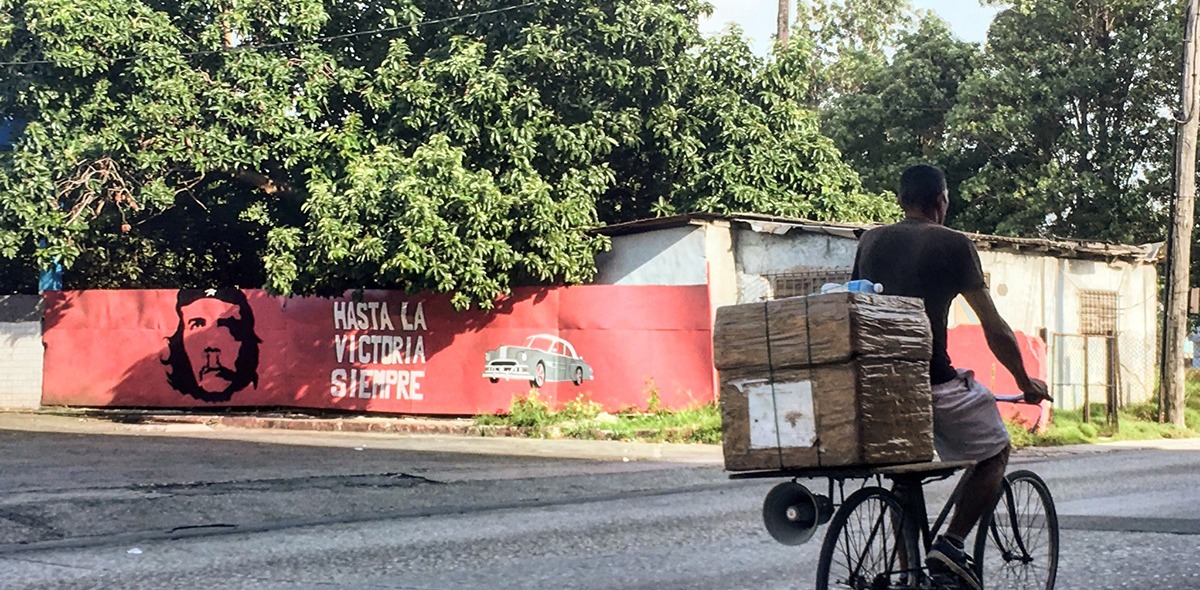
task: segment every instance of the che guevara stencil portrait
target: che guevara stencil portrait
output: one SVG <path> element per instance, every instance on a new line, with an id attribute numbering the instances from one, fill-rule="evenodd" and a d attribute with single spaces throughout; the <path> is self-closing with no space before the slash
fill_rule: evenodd
<path id="1" fill-rule="evenodd" d="M 178 324 L 175 333 L 168 337 L 166 356 L 161 361 L 166 367 L 168 383 L 177 391 L 206 402 L 224 402 L 250 385 L 257 387 L 260 339 L 255 332 L 253 311 L 244 293 L 237 289 L 223 288 L 219 289 L 185 289 L 178 292 L 175 308 Z"/>

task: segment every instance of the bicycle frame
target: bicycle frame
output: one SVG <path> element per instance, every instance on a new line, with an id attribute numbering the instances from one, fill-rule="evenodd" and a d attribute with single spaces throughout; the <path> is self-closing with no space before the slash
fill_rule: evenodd
<path id="1" fill-rule="evenodd" d="M 962 486 L 965 478 L 961 478 L 950 496 L 940 510 L 937 518 L 932 525 L 929 523 L 927 505 L 924 492 L 924 484 L 948 478 L 952 474 L 942 474 L 934 476 L 918 475 L 892 476 L 892 492 L 900 503 L 902 519 L 900 530 L 903 543 L 897 545 L 898 552 L 903 546 L 905 554 L 899 558 L 904 568 L 898 573 L 905 574 L 915 574 L 917 579 L 910 583 L 915 587 L 920 587 L 926 580 L 922 557 L 927 554 L 935 538 L 945 523 L 962 492 Z M 915 562 L 908 559 L 911 554 L 915 554 Z"/>
<path id="2" fill-rule="evenodd" d="M 928 520 L 923 487 L 926 483 L 942 480 L 950 477 L 960 470 L 973 466 L 974 462 L 933 462 L 927 463 L 871 467 L 837 467 L 737 473 L 730 475 L 731 479 L 749 479 L 785 477 L 795 479 L 827 479 L 830 498 L 838 509 L 846 497 L 845 486 L 846 480 L 860 480 L 865 483 L 874 480 L 882 487 L 882 478 L 892 480 L 892 493 L 896 495 L 901 504 L 903 519 L 900 530 L 904 545 L 908 545 L 904 559 L 910 554 L 918 558 L 911 563 L 916 566 L 899 573 L 917 572 L 917 582 L 923 581 L 925 577 L 922 558 L 928 550 L 935 536 L 948 517 L 952 508 L 960 494 L 961 480 L 940 512 L 935 524 L 931 527 Z"/>
<path id="3" fill-rule="evenodd" d="M 1008 550 L 1007 544 L 1003 542 L 995 522 L 988 522 L 988 532 L 997 548 L 1005 548 L 1003 557 L 1007 559 L 1014 558 L 1026 563 L 1031 562 L 1032 558 L 1023 538 L 1022 531 L 1016 512 L 1009 509 L 1007 513 L 1011 530 L 1013 534 L 1013 540 L 1016 544 L 1016 548 L 1020 551 L 1019 555 Z M 998 501 L 1004 501 L 1008 507 L 1015 505 L 1012 489 L 1007 482 L 1002 487 L 1002 493 Z"/>
<path id="4" fill-rule="evenodd" d="M 921 565 L 923 556 L 927 554 L 934 540 L 950 516 L 951 512 L 961 496 L 966 476 L 960 478 L 953 491 L 940 510 L 934 523 L 929 524 L 924 484 L 947 478 L 949 474 L 933 477 L 910 476 L 906 477 L 893 477 L 892 492 L 900 503 L 902 518 L 900 533 L 904 543 L 896 548 L 904 547 L 906 552 L 911 551 L 917 555 L 916 567 L 911 566 L 912 562 L 905 563 L 906 554 L 900 561 L 904 567 L 898 574 L 915 574 L 916 578 L 908 583 L 914 588 L 921 588 L 928 579 L 924 569 Z M 1015 510 L 1006 510 L 1014 545 L 1002 540 L 996 521 L 986 520 L 986 533 L 981 526 L 977 534 L 988 534 L 992 539 L 996 548 L 1002 550 L 1005 560 L 1017 560 L 1026 564 L 1034 560 L 1027 546 Z M 1002 502 L 1011 507 L 1015 505 L 1013 491 L 1006 478 L 989 513 L 995 510 L 995 503 Z"/>

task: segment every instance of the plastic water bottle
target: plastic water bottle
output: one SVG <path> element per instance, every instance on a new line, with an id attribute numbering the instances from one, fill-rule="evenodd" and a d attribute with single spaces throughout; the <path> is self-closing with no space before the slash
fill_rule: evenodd
<path id="1" fill-rule="evenodd" d="M 855 280 L 844 283 L 826 283 L 821 288 L 820 293 L 853 292 L 878 294 L 883 292 L 883 285 L 866 280 Z"/>

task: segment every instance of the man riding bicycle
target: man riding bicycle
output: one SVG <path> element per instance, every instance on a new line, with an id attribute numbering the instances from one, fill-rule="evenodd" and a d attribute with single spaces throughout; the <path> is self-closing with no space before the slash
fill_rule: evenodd
<path id="1" fill-rule="evenodd" d="M 930 364 L 935 448 L 942 461 L 975 461 L 976 465 L 963 475 L 962 494 L 955 508 L 946 533 L 936 538 L 926 557 L 926 564 L 934 574 L 957 577 L 963 587 L 982 590 L 974 568 L 963 547 L 963 540 L 983 514 L 991 510 L 996 503 L 1010 452 L 1009 438 L 992 393 L 974 379 L 973 371 L 954 369 L 947 353 L 947 325 L 951 302 L 961 294 L 979 317 L 990 350 L 1015 379 L 1029 404 L 1050 399 L 1045 383 L 1028 376 L 1015 335 L 997 311 L 986 284 L 977 251 L 968 236 L 943 226 L 949 204 L 945 176 L 939 168 L 923 164 L 910 167 L 901 174 L 898 201 L 906 216 L 898 223 L 869 230 L 860 238 L 851 279 L 864 279 L 884 285 L 884 294 L 922 298 L 932 329 L 932 355 Z"/>

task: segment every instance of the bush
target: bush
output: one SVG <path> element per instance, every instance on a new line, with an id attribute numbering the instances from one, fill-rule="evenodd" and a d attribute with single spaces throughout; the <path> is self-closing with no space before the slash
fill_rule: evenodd
<path id="1" fill-rule="evenodd" d="M 577 422 L 594 420 L 603 412 L 603 408 L 599 403 L 586 399 L 585 394 L 581 394 L 573 400 L 567 403 L 557 415 L 558 417 L 568 421 L 573 421 Z"/>
<path id="2" fill-rule="evenodd" d="M 502 415 L 483 415 L 474 417 L 476 424 L 483 426 L 508 426 L 524 428 L 529 435 L 588 439 L 719 444 L 722 439 L 720 408 L 714 402 L 679 411 L 661 410 L 651 413 L 636 408 L 613 416 L 605 416 L 601 405 L 581 395 L 564 405 L 561 411 L 552 411 L 548 404 L 538 398 L 536 390 L 526 395 L 515 397 L 508 412 Z"/>
<path id="3" fill-rule="evenodd" d="M 1060 426 L 1053 424 L 1048 428 L 1045 434 L 1036 436 L 1036 441 L 1039 446 L 1059 446 L 1094 442 L 1094 436 L 1090 437 L 1079 427 L 1084 426 L 1082 423 L 1068 423 Z"/>
<path id="4" fill-rule="evenodd" d="M 539 430 L 551 422 L 552 413 L 548 405 L 540 399 L 536 390 L 532 390 L 523 396 L 514 397 L 507 418 L 508 425 Z"/>
<path id="5" fill-rule="evenodd" d="M 1032 446 L 1035 441 L 1035 435 L 1024 425 L 1017 422 L 1007 421 L 1005 423 L 1008 431 L 1011 444 L 1015 448 L 1022 448 Z"/>
<path id="6" fill-rule="evenodd" d="M 1081 423 L 1077 425 L 1077 427 L 1080 433 L 1089 441 L 1098 437 L 1099 433 L 1099 429 L 1094 424 L 1088 423 Z"/>

